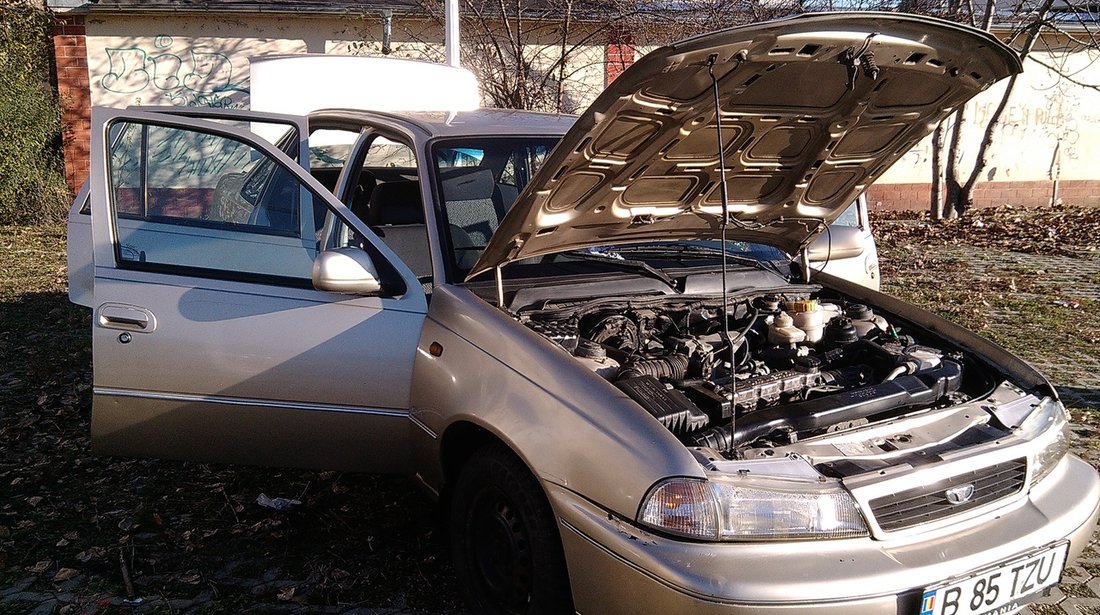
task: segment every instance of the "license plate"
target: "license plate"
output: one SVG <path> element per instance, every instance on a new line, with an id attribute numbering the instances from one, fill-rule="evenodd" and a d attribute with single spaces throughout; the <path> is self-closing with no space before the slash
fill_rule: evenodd
<path id="1" fill-rule="evenodd" d="M 1043 590 L 1057 584 L 1060 580 L 1069 547 L 1068 543 L 1060 543 L 1036 553 L 1001 564 L 969 577 L 924 591 L 920 615 L 997 615 L 1013 612 L 1038 596 Z"/>

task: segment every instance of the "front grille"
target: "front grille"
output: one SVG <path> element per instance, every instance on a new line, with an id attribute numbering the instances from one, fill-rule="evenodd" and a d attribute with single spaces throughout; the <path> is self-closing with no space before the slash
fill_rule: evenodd
<path id="1" fill-rule="evenodd" d="M 885 531 L 894 531 L 941 519 L 980 507 L 1019 492 L 1024 485 L 1026 477 L 1026 459 L 1017 459 L 963 473 L 935 483 L 876 498 L 870 501 L 871 511 L 879 526 Z M 965 501 L 953 504 L 948 498 L 948 491 L 955 490 L 957 494 L 965 495 L 967 485 L 973 485 L 973 494 Z"/>

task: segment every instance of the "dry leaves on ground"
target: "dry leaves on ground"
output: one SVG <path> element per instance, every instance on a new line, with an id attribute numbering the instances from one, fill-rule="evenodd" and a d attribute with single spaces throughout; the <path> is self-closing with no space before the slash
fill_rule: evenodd
<path id="1" fill-rule="evenodd" d="M 876 237 L 880 245 L 890 246 L 910 243 L 935 244 L 964 244 L 982 247 L 992 247 L 1028 253 L 1074 256 L 1097 253 L 1100 249 L 1100 213 L 1097 209 L 1061 205 L 1035 208 L 1021 208 L 1008 205 L 972 210 L 962 219 L 933 221 L 927 212 L 872 212 Z"/>

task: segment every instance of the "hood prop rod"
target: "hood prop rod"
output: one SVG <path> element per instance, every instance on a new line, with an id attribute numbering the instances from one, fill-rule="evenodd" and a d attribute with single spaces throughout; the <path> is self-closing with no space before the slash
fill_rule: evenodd
<path id="1" fill-rule="evenodd" d="M 730 427 L 731 433 L 736 433 L 736 385 L 736 357 L 737 347 L 730 335 L 728 295 L 727 229 L 730 221 L 723 134 L 718 81 L 714 72 L 714 66 L 718 59 L 718 53 L 708 55 L 706 63 L 712 84 L 714 104 L 717 145 L 716 151 L 719 163 L 719 177 L 722 213 L 721 232 L 722 309 L 723 336 L 729 348 L 730 376 L 729 399 L 731 406 Z M 736 443 L 731 437 L 729 453 L 733 453 Z M 737 56 L 739 64 L 743 60 L 744 53 L 742 50 Z"/>
<path id="2" fill-rule="evenodd" d="M 498 307 L 503 310 L 505 309 L 504 290 L 502 272 L 502 265 L 498 265 L 494 268 L 496 291 L 496 295 Z"/>

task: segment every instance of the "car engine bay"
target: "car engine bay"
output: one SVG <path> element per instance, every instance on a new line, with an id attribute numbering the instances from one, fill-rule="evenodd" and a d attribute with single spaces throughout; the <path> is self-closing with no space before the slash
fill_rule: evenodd
<path id="1" fill-rule="evenodd" d="M 517 313 L 520 322 L 571 352 L 575 359 L 620 389 L 689 447 L 717 451 L 726 459 L 741 458 L 746 449 L 783 447 L 819 435 L 844 431 L 885 419 L 956 405 L 988 394 L 994 385 L 981 368 L 949 345 L 883 314 L 812 285 L 793 286 L 778 291 L 732 295 L 726 306 L 729 321 L 723 324 L 720 296 L 613 298 L 558 301 L 546 300 Z"/>

